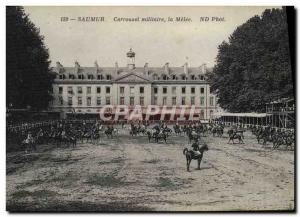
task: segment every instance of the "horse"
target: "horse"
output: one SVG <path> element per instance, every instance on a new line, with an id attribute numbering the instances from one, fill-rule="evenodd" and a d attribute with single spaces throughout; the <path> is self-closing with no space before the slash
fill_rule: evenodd
<path id="1" fill-rule="evenodd" d="M 235 131 L 234 133 L 229 135 L 229 140 L 227 144 L 231 143 L 230 142 L 231 140 L 234 145 L 234 139 L 238 139 L 239 140 L 239 144 L 242 144 L 240 143 L 244 144 L 244 142 L 241 135 L 236 133 Z"/>
<path id="2" fill-rule="evenodd" d="M 66 144 L 68 146 L 71 144 L 73 148 L 75 148 L 77 144 L 77 140 L 76 136 L 72 136 L 68 135 L 67 136 L 61 137 L 61 138 L 60 142 Z"/>
<path id="3" fill-rule="evenodd" d="M 200 165 L 203 157 L 204 151 L 208 151 L 209 150 L 207 144 L 202 144 L 204 145 L 198 146 L 198 150 L 197 151 L 201 152 L 198 154 L 193 150 L 189 150 L 188 148 L 184 148 L 183 153 L 186 157 L 187 165 L 187 170 L 189 173 L 190 164 L 192 160 L 197 160 L 198 162 L 198 170 L 200 170 Z"/>
<path id="4" fill-rule="evenodd" d="M 166 144 L 167 142 L 167 137 L 168 137 L 167 133 L 163 132 L 165 131 L 159 132 L 161 131 L 155 131 L 152 135 L 152 136 L 155 140 L 156 144 L 157 142 L 158 144 L 159 140 L 164 140 Z M 148 137 L 149 139 L 149 135 L 148 133 Z M 149 140 L 150 142 L 151 137 Z"/>
<path id="5" fill-rule="evenodd" d="M 131 136 L 137 136 L 138 135 L 138 131 L 137 127 L 132 125 L 131 128 L 130 132 L 129 132 Z"/>
<path id="6" fill-rule="evenodd" d="M 181 135 L 182 130 L 181 132 L 180 127 L 179 125 L 174 125 L 173 128 L 176 136 L 177 135 Z"/>
<path id="7" fill-rule="evenodd" d="M 21 144 L 24 148 L 25 153 L 27 153 L 27 152 L 32 150 L 35 151 L 37 150 L 36 145 L 36 139 L 32 137 L 33 138 L 29 139 L 28 138 L 24 140 L 23 140 Z"/>
<path id="8" fill-rule="evenodd" d="M 110 127 L 109 127 L 103 132 L 106 134 L 107 138 L 110 138 L 108 137 L 113 138 L 113 134 L 114 128 Z"/>

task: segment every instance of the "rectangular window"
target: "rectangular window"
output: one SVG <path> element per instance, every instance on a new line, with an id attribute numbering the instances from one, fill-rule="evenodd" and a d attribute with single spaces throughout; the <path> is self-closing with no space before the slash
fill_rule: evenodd
<path id="1" fill-rule="evenodd" d="M 81 106 L 82 104 L 82 97 L 78 97 L 78 105 Z"/>
<path id="2" fill-rule="evenodd" d="M 157 99 L 156 95 L 153 99 L 153 104 L 156 105 L 157 105 Z"/>
<path id="3" fill-rule="evenodd" d="M 72 106 L 72 97 L 68 97 L 68 105 L 71 106 Z"/>
<path id="4" fill-rule="evenodd" d="M 73 94 L 73 88 L 72 87 L 68 87 L 68 94 Z"/>
<path id="5" fill-rule="evenodd" d="M 97 105 L 101 105 L 101 97 L 97 97 Z"/>
<path id="6" fill-rule="evenodd" d="M 158 92 L 158 88 L 156 87 L 154 87 L 154 94 L 157 94 Z"/>
<path id="7" fill-rule="evenodd" d="M 210 97 L 210 106 L 214 106 L 214 97 L 212 97 L 214 96 Z"/>
<path id="8" fill-rule="evenodd" d="M 140 94 L 143 94 L 144 92 L 144 87 L 140 87 Z"/>
<path id="9" fill-rule="evenodd" d="M 124 87 L 120 87 L 120 94 L 124 94 L 124 90 L 125 88 Z"/>
<path id="10" fill-rule="evenodd" d="M 130 94 L 134 94 L 134 87 L 130 87 Z"/>
<path id="11" fill-rule="evenodd" d="M 77 87 L 77 92 L 78 94 L 82 94 L 82 87 Z"/>
<path id="12" fill-rule="evenodd" d="M 186 88 L 184 87 L 182 87 L 182 94 L 185 94 L 186 92 Z"/>
<path id="13" fill-rule="evenodd" d="M 204 119 L 204 110 L 201 110 L 200 113 L 200 119 Z"/>
<path id="14" fill-rule="evenodd" d="M 130 97 L 130 106 L 134 106 L 134 97 Z"/>
<path id="15" fill-rule="evenodd" d="M 101 93 L 101 87 L 97 87 L 97 94 Z"/>
<path id="16" fill-rule="evenodd" d="M 163 94 L 166 94 L 167 92 L 167 87 L 163 87 Z"/>
<path id="17" fill-rule="evenodd" d="M 106 94 L 110 94 L 110 87 L 106 87 Z"/>
<path id="18" fill-rule="evenodd" d="M 181 104 L 184 105 L 186 104 L 185 97 L 182 97 L 182 101 Z"/>
<path id="19" fill-rule="evenodd" d="M 195 94 L 195 87 L 191 87 L 191 94 Z"/>
<path id="20" fill-rule="evenodd" d="M 93 79 L 93 75 L 88 75 L 88 79 L 92 80 Z"/>
<path id="21" fill-rule="evenodd" d="M 200 97 L 200 105 L 203 106 L 204 106 L 205 97 L 204 99 L 204 97 Z"/>
<path id="22" fill-rule="evenodd" d="M 75 76 L 73 74 L 69 74 L 69 79 L 75 79 Z"/>
<path id="23" fill-rule="evenodd" d="M 91 97 L 87 97 L 87 106 L 91 106 Z"/>
<path id="24" fill-rule="evenodd" d="M 59 96 L 59 100 L 61 107 L 64 103 L 63 102 L 63 97 L 61 96 Z"/>
<path id="25" fill-rule="evenodd" d="M 193 95 L 191 98 L 191 105 L 195 105 L 195 97 Z"/>
<path id="26" fill-rule="evenodd" d="M 124 105 L 125 104 L 124 99 L 124 97 L 120 97 L 120 105 Z"/>
<path id="27" fill-rule="evenodd" d="M 172 97 L 172 105 L 176 105 L 176 97 Z"/>
<path id="28" fill-rule="evenodd" d="M 111 104 L 110 99 L 110 97 L 106 97 L 106 105 L 110 105 Z"/>
<path id="29" fill-rule="evenodd" d="M 140 97 L 140 105 L 142 105 L 143 107 L 144 103 L 144 97 Z"/>
<path id="30" fill-rule="evenodd" d="M 87 87 L 87 94 L 91 94 L 91 87 Z"/>
<path id="31" fill-rule="evenodd" d="M 163 97 L 163 105 L 166 105 L 167 103 L 167 97 Z"/>
<path id="32" fill-rule="evenodd" d="M 204 94 L 204 88 L 202 86 L 200 89 L 200 93 L 203 94 Z"/>
<path id="33" fill-rule="evenodd" d="M 63 87 L 59 87 L 59 94 L 62 94 L 63 92 Z"/>
<path id="34" fill-rule="evenodd" d="M 176 87 L 172 87 L 172 94 L 176 94 Z"/>
<path id="35" fill-rule="evenodd" d="M 78 76 L 79 79 L 83 80 L 84 79 L 84 75 L 80 74 Z"/>

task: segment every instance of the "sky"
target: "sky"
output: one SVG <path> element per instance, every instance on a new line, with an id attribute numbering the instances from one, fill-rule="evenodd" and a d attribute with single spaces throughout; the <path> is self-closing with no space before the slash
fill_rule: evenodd
<path id="1" fill-rule="evenodd" d="M 40 33 L 44 36 L 44 42 L 50 53 L 50 58 L 52 67 L 58 61 L 64 66 L 74 66 L 74 62 L 78 61 L 81 66 L 93 66 L 96 60 L 99 66 L 108 67 L 113 67 L 117 61 L 120 67 L 127 65 L 126 54 L 131 47 L 136 54 L 135 61 L 136 66 L 142 67 L 147 62 L 150 67 L 161 67 L 167 62 L 174 67 L 182 66 L 186 62 L 192 67 L 197 67 L 205 63 L 210 67 L 214 66 L 218 45 L 228 38 L 238 26 L 242 24 L 255 15 L 261 15 L 264 10 L 271 7 L 192 7 L 93 7 L 89 6 L 85 7 L 55 6 L 25 6 L 25 11 L 29 16 L 30 20 L 40 29 Z M 178 17 L 187 17 L 192 20 L 189 22 L 118 22 L 114 21 L 114 17 L 121 18 L 131 18 L 158 17 L 163 18 L 167 21 L 169 17 L 173 18 Z M 78 17 L 102 17 L 103 15 L 105 22 L 82 22 L 78 21 Z M 76 20 L 65 22 L 61 22 L 61 17 L 68 17 Z M 200 21 L 200 17 L 209 17 L 209 22 Z M 212 17 L 222 18 L 224 21 L 212 21 Z"/>

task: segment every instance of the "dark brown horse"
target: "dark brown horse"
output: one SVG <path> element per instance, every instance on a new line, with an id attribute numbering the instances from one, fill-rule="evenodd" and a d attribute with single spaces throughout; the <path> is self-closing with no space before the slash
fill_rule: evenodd
<path id="1" fill-rule="evenodd" d="M 198 160 L 198 170 L 200 170 L 200 166 L 203 156 L 204 151 L 208 151 L 208 147 L 207 144 L 203 144 L 203 145 L 198 146 L 197 150 L 189 150 L 188 148 L 184 148 L 183 153 L 186 157 L 187 165 L 187 171 L 191 171 L 189 169 L 191 161 L 194 160 Z M 196 152 L 199 151 L 199 154 Z"/>

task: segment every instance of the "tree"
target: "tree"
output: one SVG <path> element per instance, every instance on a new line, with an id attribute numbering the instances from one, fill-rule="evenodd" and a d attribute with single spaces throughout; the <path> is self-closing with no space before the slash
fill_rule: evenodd
<path id="1" fill-rule="evenodd" d="M 208 76 L 211 83 L 212 91 L 216 93 L 219 105 L 223 108 L 231 112 L 260 112 L 265 111 L 265 104 L 278 98 L 289 97 L 293 97 L 293 88 L 288 36 L 288 31 L 286 19 L 286 12 L 282 9 L 268 9 L 263 12 L 262 17 L 256 16 L 252 17 L 248 21 L 237 28 L 229 38 L 228 42 L 224 42 L 218 46 L 218 54 L 216 58 L 216 64 L 211 72 Z"/>
<path id="2" fill-rule="evenodd" d="M 50 65 L 48 49 L 44 46 L 44 39 L 39 30 L 29 19 L 22 7 L 8 6 L 6 9 L 6 86 L 6 106 L 16 108 L 25 108 L 29 106 L 36 109 L 43 109 L 47 107 L 49 102 L 51 99 L 51 92 L 53 77 L 50 73 Z"/>

